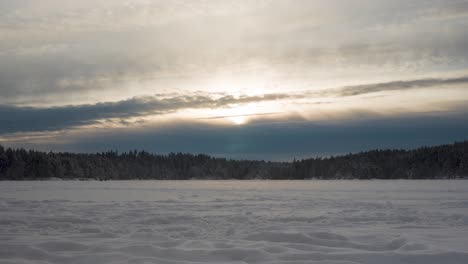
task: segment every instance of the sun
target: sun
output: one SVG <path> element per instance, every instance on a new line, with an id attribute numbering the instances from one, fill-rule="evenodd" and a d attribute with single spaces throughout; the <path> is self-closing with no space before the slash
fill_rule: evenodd
<path id="1" fill-rule="evenodd" d="M 242 125 L 247 123 L 247 117 L 245 116 L 234 116 L 230 117 L 228 117 L 226 118 L 234 124 L 237 125 Z"/>

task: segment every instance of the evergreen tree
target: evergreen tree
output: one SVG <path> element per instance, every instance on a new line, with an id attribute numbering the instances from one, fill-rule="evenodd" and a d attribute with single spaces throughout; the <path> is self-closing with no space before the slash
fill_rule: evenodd
<path id="1" fill-rule="evenodd" d="M 147 179 L 170 180 L 199 179 L 346 179 L 431 179 L 468 177 L 468 141 L 453 144 L 433 147 L 425 147 L 409 151 L 403 150 L 377 150 L 326 158 L 316 158 L 300 160 L 295 160 L 291 163 L 239 160 L 229 160 L 222 158 L 215 158 L 201 154 L 196 155 L 180 153 L 171 153 L 167 155 L 157 155 L 142 151 L 133 151 L 121 153 L 114 151 L 92 154 L 82 154 L 29 151 L 22 149 L 6 149 L 0 146 L 0 180 L 16 180 L 57 178 L 70 179 L 95 179 L 102 180 Z"/>

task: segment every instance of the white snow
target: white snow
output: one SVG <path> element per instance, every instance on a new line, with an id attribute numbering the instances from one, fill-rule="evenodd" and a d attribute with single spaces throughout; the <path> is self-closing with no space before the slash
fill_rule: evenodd
<path id="1" fill-rule="evenodd" d="M 288 264 L 311 263 L 343 264 L 362 263 L 438 263 L 468 263 L 468 181 L 454 181 L 185 181 L 179 182 L 139 181 L 89 182 L 48 181 L 44 182 L 0 182 L 0 263 L 38 264 L 49 263 L 136 263 L 180 264 L 199 263 L 277 263 Z"/>

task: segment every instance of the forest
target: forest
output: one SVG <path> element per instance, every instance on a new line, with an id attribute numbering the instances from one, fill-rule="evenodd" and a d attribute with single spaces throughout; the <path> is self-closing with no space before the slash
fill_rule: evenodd
<path id="1" fill-rule="evenodd" d="M 143 151 L 133 151 L 121 153 L 113 151 L 92 154 L 88 153 L 61 153 L 36 151 L 32 150 L 5 148 L 0 145 L 0 180 L 36 180 L 59 179 L 82 180 L 126 180 L 141 179 L 170 180 L 205 179 L 270 179 L 274 180 L 313 179 L 445 179 L 468 178 L 468 141 L 453 144 L 429 147 L 423 147 L 412 150 L 376 150 L 337 156 L 311 158 L 289 162 L 280 162 L 245 160 L 233 160 L 208 156 L 203 154 L 171 153 L 166 155 L 154 154 Z"/>

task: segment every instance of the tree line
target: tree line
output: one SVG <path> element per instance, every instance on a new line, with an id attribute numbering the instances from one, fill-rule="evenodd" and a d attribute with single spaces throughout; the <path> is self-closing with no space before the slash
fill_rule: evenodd
<path id="1" fill-rule="evenodd" d="M 113 151 L 92 154 L 86 153 L 61 153 L 36 151 L 32 150 L 5 148 L 0 145 L 0 180 L 37 180 L 54 178 L 67 179 L 124 180 L 137 179 L 177 180 L 196 179 L 352 179 L 444 179 L 463 178 L 468 177 L 468 141 L 432 147 L 424 147 L 412 150 L 375 150 L 351 154 L 323 158 L 319 157 L 288 162 L 280 162 L 241 160 L 231 160 L 224 158 L 217 158 L 202 154 L 173 153 L 166 155 L 153 154 L 143 151 L 133 151 L 121 153 Z"/>

